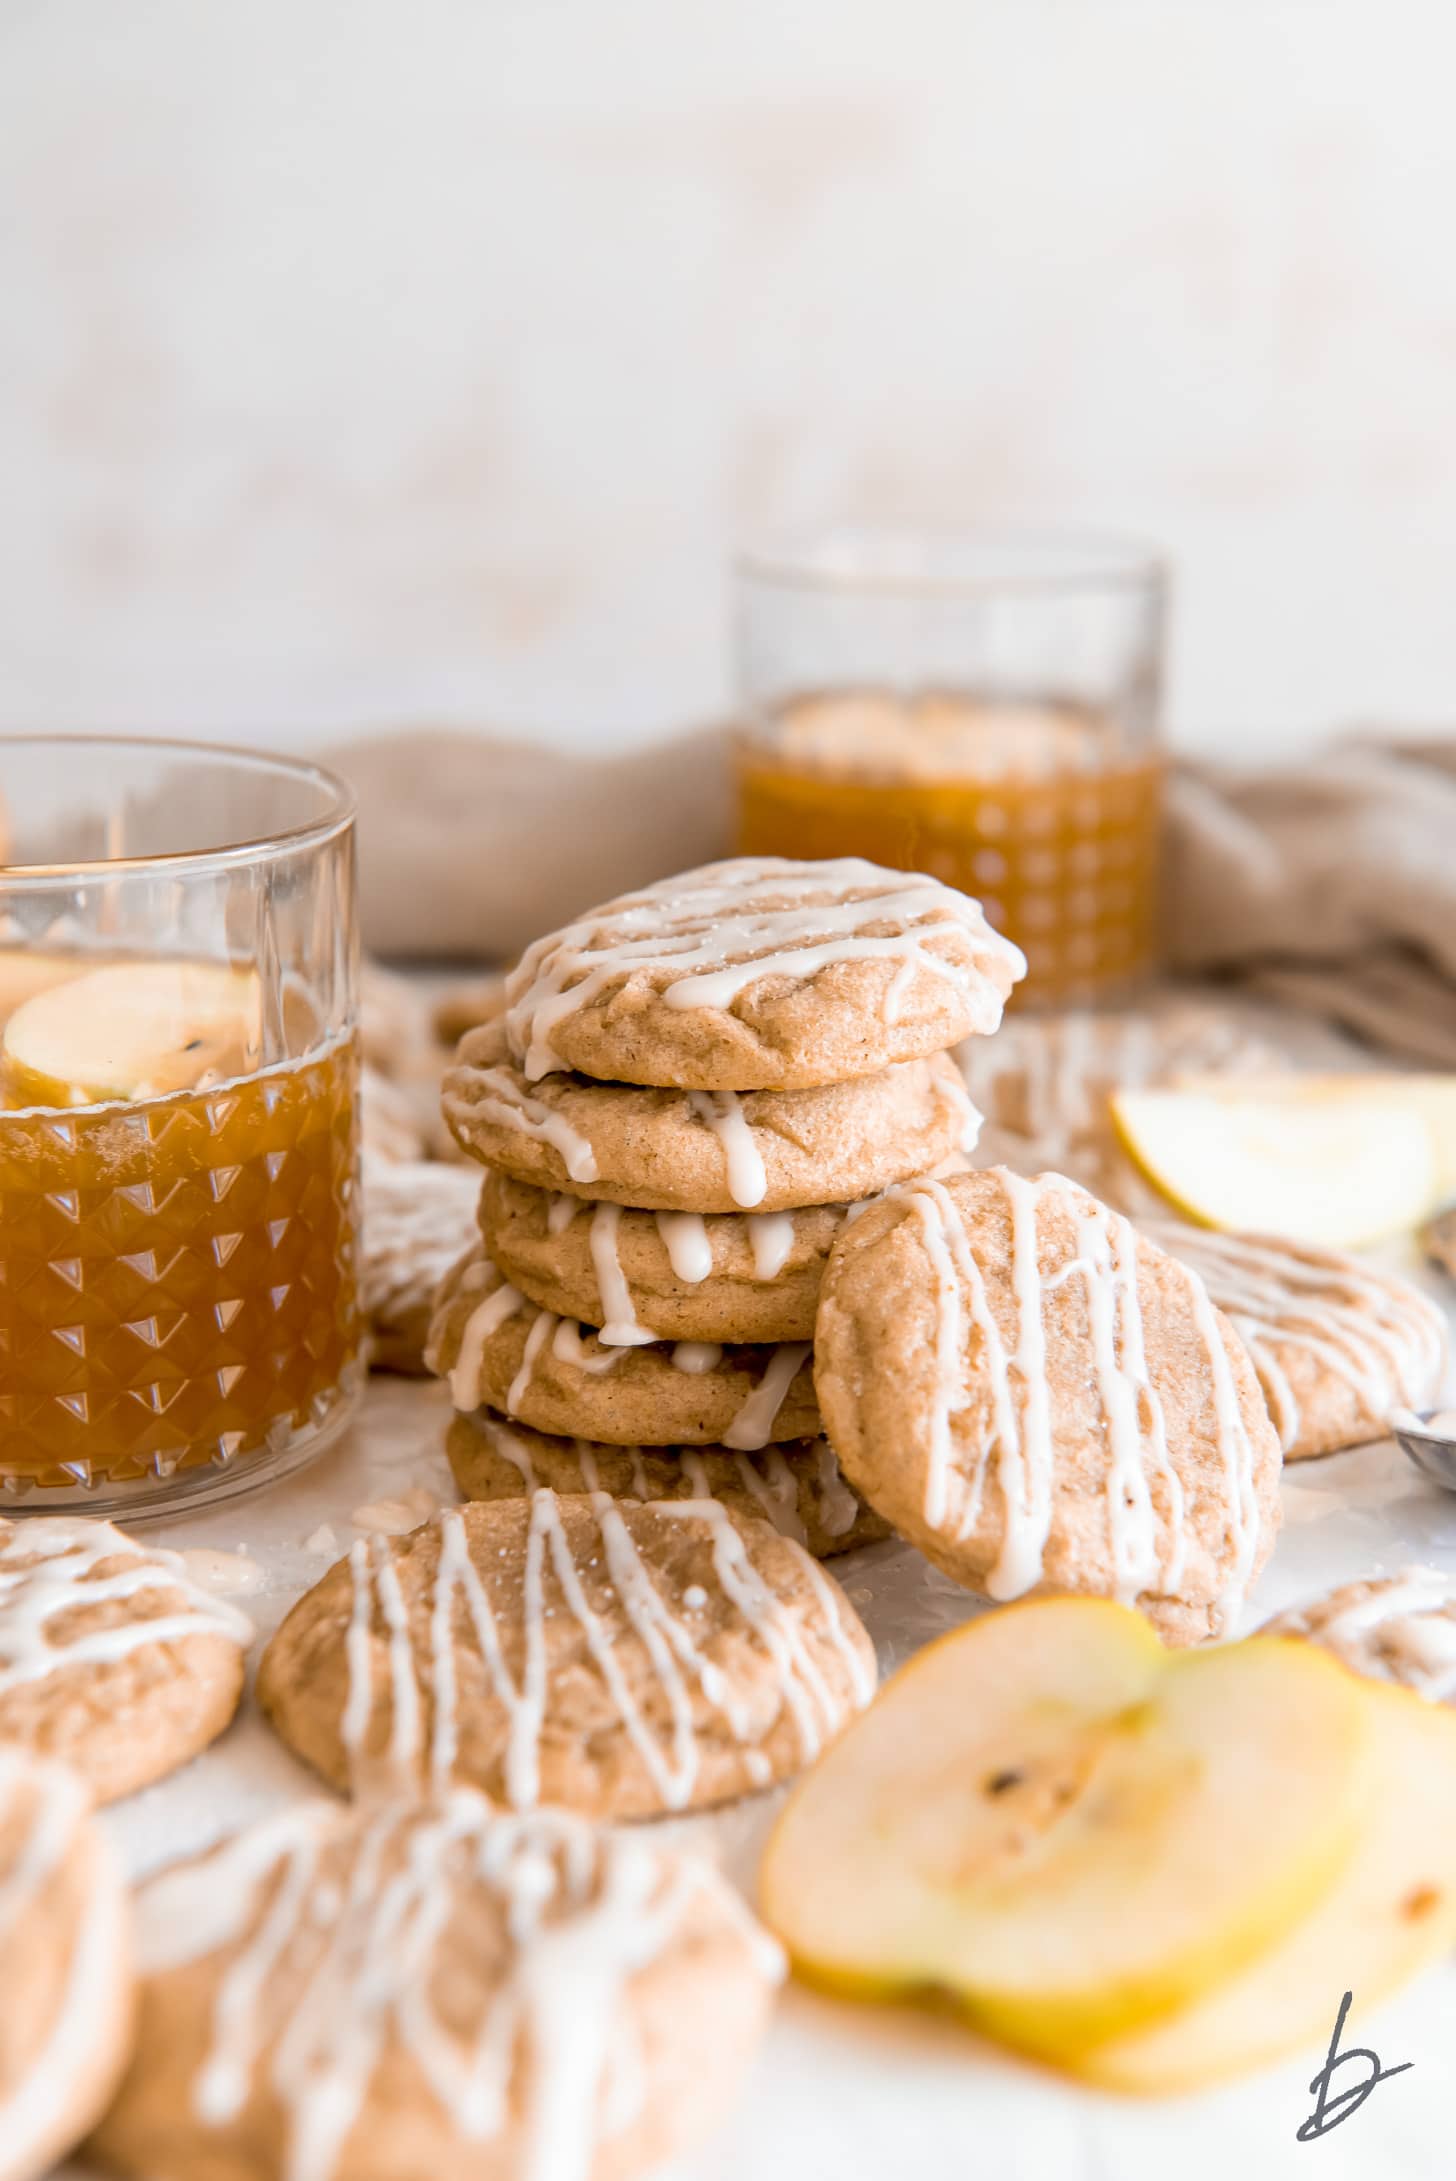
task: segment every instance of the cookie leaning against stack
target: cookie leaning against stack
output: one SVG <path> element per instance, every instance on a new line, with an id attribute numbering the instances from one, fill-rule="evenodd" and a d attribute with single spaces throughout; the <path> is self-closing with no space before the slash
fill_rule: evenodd
<path id="1" fill-rule="evenodd" d="M 935 881 L 851 859 L 814 863 L 751 859 L 708 866 L 616 901 L 532 945 L 508 981 L 504 1015 L 466 1036 L 444 1089 L 444 1114 L 462 1149 L 488 1169 L 479 1209 L 483 1246 L 446 1282 L 432 1327 L 431 1354 L 461 1417 L 484 1412 L 476 1434 L 451 1434 L 457 1481 L 472 1492 L 492 1415 L 555 1437 L 576 1469 L 606 1448 L 713 1448 L 731 1457 L 783 1446 L 786 1471 L 823 1471 L 810 1353 L 819 1285 L 832 1243 L 857 1201 L 966 1152 L 977 1121 L 948 1047 L 994 1029 L 1022 961 L 969 899 Z M 825 1547 L 864 1538 L 848 1493 L 829 1494 L 844 1526 Z M 736 1480 L 770 1514 L 804 1494 L 756 1491 L 754 1473 Z M 493 1466 L 494 1491 L 510 1490 L 516 1465 Z"/>

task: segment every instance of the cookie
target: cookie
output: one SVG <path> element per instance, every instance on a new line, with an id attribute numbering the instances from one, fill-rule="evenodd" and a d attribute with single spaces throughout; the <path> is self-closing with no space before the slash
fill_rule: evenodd
<path id="1" fill-rule="evenodd" d="M 193 1583 L 179 1554 L 141 1546 L 107 1522 L 85 1518 L 28 1516 L 18 1521 L 0 1520 L 0 1739 L 64 1761 L 84 1779 L 97 1802 L 110 1802 L 146 1786 L 190 1760 L 225 1729 L 237 1709 L 244 1678 L 244 1655 L 254 1630 L 243 1614 Z"/>
<path id="2" fill-rule="evenodd" d="M 847 1207 L 827 1205 L 769 1214 L 702 1214 L 635 1210 L 541 1190 L 503 1174 L 492 1172 L 479 1199 L 479 1223 L 489 1254 L 507 1279 L 540 1307 L 602 1328 L 606 1342 L 639 1346 L 653 1339 L 749 1343 L 812 1339 L 822 1271 Z"/>
<path id="3" fill-rule="evenodd" d="M 381 1162 L 409 1162 L 423 1159 L 427 1141 L 412 1097 L 367 1062 L 361 1068 L 359 1082 L 359 1113 L 360 1139 L 365 1157 Z"/>
<path id="4" fill-rule="evenodd" d="M 986 1117 L 975 1156 L 977 1165 L 1003 1164 L 1025 1174 L 1048 1170 L 1065 1173 L 1131 1216 L 1157 1212 L 1163 1203 L 1124 1154 L 1111 1123 L 1108 1098 L 1117 1090 L 1170 1084 L 1190 1075 L 1285 1071 L 1287 1063 L 1224 1008 L 1181 1000 L 1130 1011 L 1072 1010 L 1012 1017 L 993 1040 L 970 1038 L 954 1054 L 971 1097 Z"/>
<path id="5" fill-rule="evenodd" d="M 416 983 L 367 959 L 360 965 L 359 1043 L 364 1063 L 388 1079 L 406 1072 L 416 1055 L 432 1041 L 428 1007 Z"/>
<path id="6" fill-rule="evenodd" d="M 0 1745 L 0 2181 L 36 2181 L 73 2148 L 108 2105 L 126 2063 L 133 2013 L 129 1912 L 125 1888 L 103 1832 L 91 1815 L 86 1787 L 76 1774 Z"/>
<path id="7" fill-rule="evenodd" d="M 315 1800 L 296 1806 L 144 1886 L 138 1904 L 143 1979 L 137 2054 L 95 2144 L 106 2165 L 148 2181 L 387 2181 L 429 2175 L 432 2181 L 624 2181 L 697 2143 L 731 2100 L 768 2019 L 782 1960 L 725 1881 L 705 1861 L 675 1854 L 644 1836 L 597 1833 L 562 1814 L 506 1817 L 459 1789 L 430 1804 L 384 1804 L 356 1814 Z"/>
<path id="8" fill-rule="evenodd" d="M 854 1201 L 936 1165 L 975 1142 L 978 1119 L 953 1059 L 942 1053 L 839 1084 L 798 1092 L 713 1093 L 598 1083 L 576 1075 L 551 1075 L 534 1086 L 508 1061 L 503 1026 L 493 1022 L 468 1035 L 443 1083 L 443 1114 L 467 1154 L 541 1188 L 653 1210 L 725 1213 L 743 1209 L 766 1213 L 823 1203 Z"/>
<path id="9" fill-rule="evenodd" d="M 1422 1231 L 1421 1240 L 1428 1256 L 1438 1267 L 1456 1277 L 1456 1206 L 1450 1206 L 1428 1221 Z"/>
<path id="10" fill-rule="evenodd" d="M 844 1480 L 832 1449 L 823 1437 L 770 1447 L 751 1455 L 720 1447 L 628 1448 L 544 1435 L 484 1410 L 451 1418 L 446 1451 L 457 1486 L 467 1500 L 523 1499 L 542 1485 L 562 1495 L 599 1491 L 644 1502 L 662 1499 L 713 1498 L 748 1515 L 760 1516 L 819 1559 L 887 1538 L 889 1527 Z"/>
<path id="11" fill-rule="evenodd" d="M 262 1656 L 258 1700 L 282 1740 L 340 1791 L 368 1789 L 375 1780 L 469 1784 L 516 1811 L 550 1803 L 608 1820 L 711 1807 L 798 1771 L 874 1692 L 874 1651 L 847 1598 L 811 1557 L 767 1523 L 713 1501 L 645 1502 L 536 1490 L 530 1499 L 472 1504 L 442 1513 L 405 1537 L 366 1537 L 294 1606 Z"/>
<path id="12" fill-rule="evenodd" d="M 479 1178 L 471 1169 L 418 1160 L 390 1164 L 366 1154 L 363 1164 L 363 1211 L 360 1289 L 370 1340 L 370 1367 L 417 1374 L 425 1371 L 423 1355 L 437 1291 L 450 1267 L 475 1243 Z"/>
<path id="13" fill-rule="evenodd" d="M 824 1279 L 816 1340 L 816 1381 L 825 1424 L 848 1478 L 888 1521 L 954 1579 L 996 1600 L 1057 1591 L 1110 1596 L 1139 1606 L 1171 1642 L 1190 1642 L 1224 1632 L 1271 1548 L 1279 1517 L 1280 1448 L 1244 1345 L 1192 1274 L 1066 1177 L 991 1170 L 913 1184 L 871 1206 L 839 1235 Z"/>
<path id="14" fill-rule="evenodd" d="M 1316 1456 L 1386 1436 L 1393 1408 L 1426 1408 L 1436 1397 L 1446 1364 L 1446 1331 L 1441 1312 L 1415 1287 L 1336 1252 L 1277 1238 L 1217 1233 L 1171 1221 L 1143 1222 L 1143 1231 L 1201 1277 L 1214 1304 L 1228 1316 L 1249 1349 L 1287 1460 Z"/>
<path id="15" fill-rule="evenodd" d="M 1401 1685 L 1434 1702 L 1456 1705 L 1456 1577 L 1433 1568 L 1413 1567 L 1393 1577 L 1372 1577 L 1345 1584 L 1305 1607 L 1275 1616 L 1258 1633 L 1299 1638 L 1321 1645 L 1357 1674 Z"/>
<path id="16" fill-rule="evenodd" d="M 531 1082 L 560 1069 L 620 1082 L 717 1090 L 817 1087 L 859 1077 L 997 1029 L 1005 999 L 1026 966 L 1020 951 L 989 927 L 977 902 L 928 876 L 891 871 L 856 858 L 806 862 L 761 857 L 707 865 L 615 900 L 529 946 L 507 980 L 505 1021 L 511 1056 Z"/>
<path id="17" fill-rule="evenodd" d="M 466 1414 L 484 1405 L 552 1435 L 597 1439 L 616 1446 L 723 1443 L 748 1452 L 777 1441 L 813 1436 L 820 1430 L 807 1342 L 738 1346 L 693 1342 L 631 1346 L 604 1344 L 595 1330 L 538 1308 L 507 1282 L 482 1251 L 454 1268 L 441 1289 L 427 1351 L 431 1368 L 449 1380 L 453 1407 Z"/>

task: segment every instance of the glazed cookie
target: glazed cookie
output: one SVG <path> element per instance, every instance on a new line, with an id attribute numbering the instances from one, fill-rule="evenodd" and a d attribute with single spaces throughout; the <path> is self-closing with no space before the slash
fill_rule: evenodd
<path id="1" fill-rule="evenodd" d="M 1446 1362 L 1445 1322 L 1433 1303 L 1409 1284 L 1332 1251 L 1274 1238 L 1217 1233 L 1171 1221 L 1143 1222 L 1143 1231 L 1200 1276 L 1214 1304 L 1227 1315 L 1247 1345 L 1288 1461 L 1319 1455 L 1386 1436 L 1392 1409 L 1422 1408 L 1435 1399 Z"/>
<path id="2" fill-rule="evenodd" d="M 1259 1633 L 1300 1638 L 1321 1645 L 1357 1673 L 1403 1686 L 1434 1702 L 1456 1704 L 1456 1577 L 1431 1568 L 1414 1567 L 1392 1577 L 1374 1577 L 1345 1584 L 1306 1607 L 1275 1616 Z"/>
<path id="3" fill-rule="evenodd" d="M 1428 1221 L 1422 1232 L 1422 1241 L 1429 1259 L 1456 1278 L 1456 1206 L 1451 1206 Z"/>
<path id="4" fill-rule="evenodd" d="M 466 1414 L 485 1404 L 544 1432 L 626 1446 L 721 1443 L 750 1451 L 777 1441 L 813 1436 L 819 1428 L 807 1342 L 726 1347 L 704 1342 L 655 1343 L 636 1347 L 604 1344 L 596 1331 L 531 1304 L 481 1252 L 456 1267 L 442 1285 L 427 1353 L 431 1368 L 449 1380 L 453 1407 Z"/>
<path id="5" fill-rule="evenodd" d="M 763 857 L 708 865 L 619 898 L 532 944 L 507 980 L 505 1022 L 511 1055 L 531 1082 L 557 1070 L 574 1070 L 599 1079 L 704 1089 L 808 1088 L 849 1080 L 995 1030 L 1011 987 L 1026 971 L 1021 952 L 990 929 L 977 902 L 931 877 L 888 870 L 855 858 L 805 862 Z"/>
<path id="6" fill-rule="evenodd" d="M 380 1162 L 410 1162 L 424 1158 L 425 1138 L 413 1101 L 401 1088 L 366 1062 L 361 1068 L 359 1082 L 359 1109 L 360 1137 L 365 1157 Z"/>
<path id="7" fill-rule="evenodd" d="M 676 1855 L 643 1836 L 598 1833 L 559 1813 L 523 1819 L 494 1813 L 480 1796 L 460 1788 L 430 1804 L 385 1804 L 357 1814 L 317 1801 L 296 1805 L 198 1859 L 155 1877 L 138 1897 L 143 1980 L 137 2050 L 120 2096 L 95 2140 L 106 2164 L 147 2181 L 390 2181 L 427 2174 L 434 2181 L 623 2181 L 695 2144 L 730 2102 L 767 2021 L 782 1960 L 727 1883 L 704 1861 Z"/>
<path id="8" fill-rule="evenodd" d="M 538 1187 L 655 1210 L 725 1213 L 743 1209 L 767 1213 L 822 1203 L 854 1201 L 936 1165 L 975 1142 L 978 1119 L 952 1057 L 942 1054 L 900 1064 L 874 1075 L 806 1091 L 706 1092 L 602 1084 L 577 1075 L 550 1075 L 533 1087 L 507 1059 L 503 1025 L 492 1022 L 467 1036 L 443 1085 L 443 1113 L 460 1146 L 470 1155 Z"/>
<path id="9" fill-rule="evenodd" d="M 1108 1102 L 1113 1091 L 1173 1083 L 1186 1075 L 1285 1071 L 1287 1063 L 1224 1008 L 1181 999 L 1161 1006 L 1122 1012 L 1079 1010 L 1012 1017 L 994 1040 L 970 1039 L 955 1054 L 971 1097 L 986 1117 L 977 1152 L 978 1165 L 1003 1164 L 1026 1174 L 1048 1169 L 1068 1174 L 1106 1201 L 1136 1217 L 1162 1203 L 1124 1154 L 1113 1129 Z"/>
<path id="10" fill-rule="evenodd" d="M 363 1166 L 363 1241 L 361 1257 L 361 1304 L 369 1327 L 371 1367 L 421 1374 L 425 1369 L 423 1355 L 436 1293 L 447 1272 L 475 1241 L 479 1177 L 465 1168 L 424 1161 L 385 1163 L 366 1153 Z"/>
<path id="11" fill-rule="evenodd" d="M 108 2105 L 126 2063 L 133 2013 L 129 1915 L 125 1888 L 102 1830 L 90 1815 L 88 1791 L 76 1774 L 0 1745 L 0 2181 L 36 2181 L 75 2146 Z"/>
<path id="12" fill-rule="evenodd" d="M 452 1417 L 446 1450 L 457 1486 L 467 1500 L 523 1499 L 542 1485 L 562 1494 L 604 1491 L 615 1497 L 645 1502 L 663 1499 L 714 1498 L 749 1515 L 760 1516 L 819 1559 L 888 1537 L 889 1527 L 843 1479 L 836 1457 L 825 1438 L 798 1441 L 748 1454 L 721 1447 L 626 1448 L 541 1434 L 484 1410 Z"/>
<path id="13" fill-rule="evenodd" d="M 480 1197 L 479 1222 L 489 1253 L 506 1278 L 542 1308 L 601 1327 L 608 1344 L 641 1345 L 653 1339 L 753 1343 L 812 1339 L 822 1271 L 847 1207 L 826 1205 L 770 1214 L 653 1213 L 544 1191 L 492 1172 Z"/>
<path id="14" fill-rule="evenodd" d="M 1187 1643 L 1224 1632 L 1271 1548 L 1279 1517 L 1280 1449 L 1244 1345 L 1193 1275 L 1070 1180 L 992 1169 L 910 1186 L 870 1207 L 840 1234 L 824 1281 L 816 1340 L 816 1379 L 826 1427 L 848 1477 L 890 1523 L 956 1580 L 999 1601 L 1045 1591 L 1105 1595 L 1139 1605 L 1169 1641 Z"/>
<path id="15" fill-rule="evenodd" d="M 634 1503 L 601 1493 L 564 1497 L 540 1488 L 529 1499 L 472 1504 L 443 1513 L 405 1537 L 366 1537 L 295 1605 L 263 1655 L 258 1700 L 282 1740 L 341 1792 L 376 1781 L 468 1783 L 516 1811 L 555 1803 L 601 1819 L 621 1819 L 712 1806 L 797 1772 L 874 1692 L 874 1651 L 847 1598 L 811 1557 L 767 1523 L 712 1501 Z"/>
<path id="16" fill-rule="evenodd" d="M 195 1585 L 178 1554 L 138 1545 L 107 1522 L 84 1518 L 28 1516 L 19 1521 L 0 1520 L 0 1739 L 64 1761 L 83 1777 L 98 1802 L 109 1802 L 142 1788 L 188 1761 L 225 1730 L 236 1710 L 244 1682 L 244 1654 L 254 1632 L 243 1614 Z"/>

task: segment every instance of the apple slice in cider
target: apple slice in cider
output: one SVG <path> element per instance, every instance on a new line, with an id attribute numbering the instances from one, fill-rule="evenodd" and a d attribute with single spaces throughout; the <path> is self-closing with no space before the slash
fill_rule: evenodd
<path id="1" fill-rule="evenodd" d="M 5 1027 L 2 1048 L 6 1092 L 10 1105 L 72 1107 L 116 1100 L 134 1102 L 205 1086 L 256 1070 L 261 1052 L 261 987 L 255 970 L 202 962 L 153 960 L 99 966 L 34 994 L 15 1009 Z"/>

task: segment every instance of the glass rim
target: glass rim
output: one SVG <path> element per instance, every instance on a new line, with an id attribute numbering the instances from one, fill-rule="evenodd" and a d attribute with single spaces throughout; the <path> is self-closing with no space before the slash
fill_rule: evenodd
<path id="1" fill-rule="evenodd" d="M 100 878 L 153 870 L 204 873 L 265 861 L 271 857 L 326 845 L 353 826 L 357 809 L 356 795 L 342 777 L 315 761 L 224 743 L 197 742 L 183 738 L 77 732 L 0 732 L 0 766 L 7 751 L 23 748 L 80 751 L 150 753 L 231 766 L 257 774 L 281 776 L 322 791 L 327 806 L 315 817 L 266 835 L 254 835 L 213 848 L 168 850 L 153 854 L 49 863 L 0 863 L 0 892 L 29 885 L 43 886 L 74 878 Z"/>
<path id="2" fill-rule="evenodd" d="M 767 531 L 738 545 L 731 558 L 732 572 L 737 582 L 826 594 L 973 599 L 1002 595 L 1049 596 L 1142 589 L 1157 597 L 1165 590 L 1169 572 L 1167 555 L 1151 543 L 1120 533 L 1049 525 L 987 524 L 944 525 L 848 523 Z M 986 554 L 989 563 L 998 551 L 1006 556 L 1006 565 L 956 568 L 956 555 Z"/>

